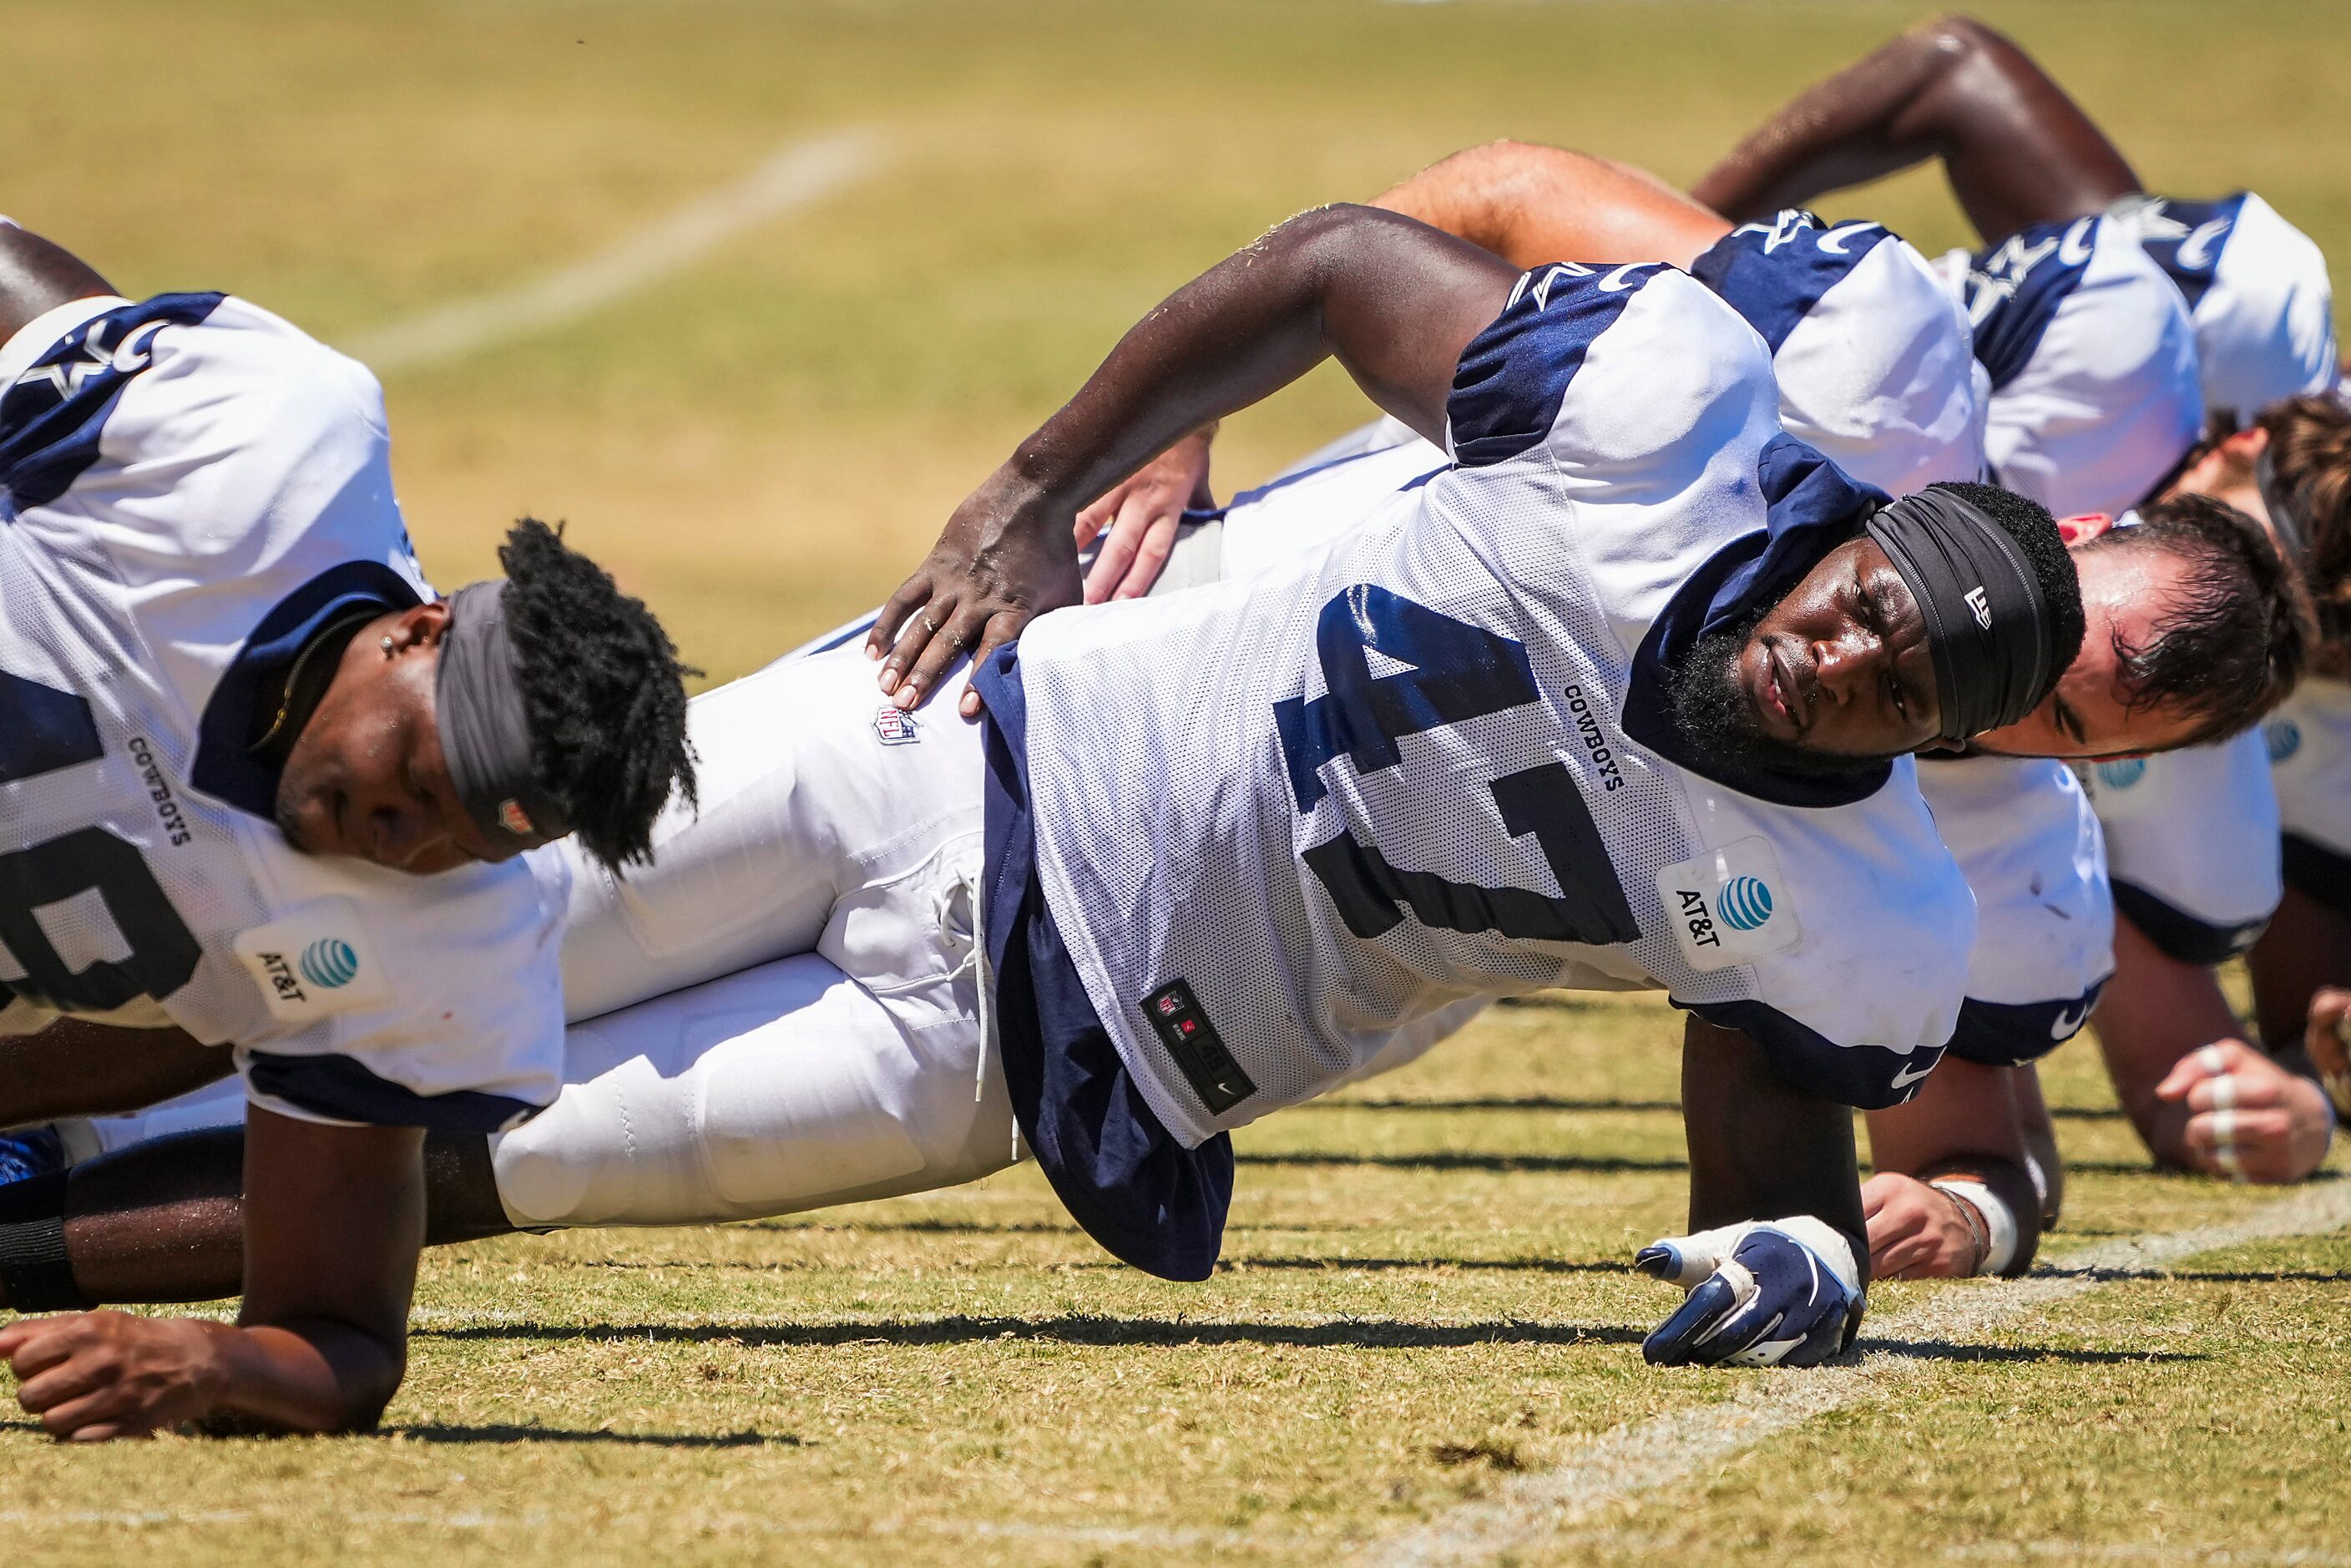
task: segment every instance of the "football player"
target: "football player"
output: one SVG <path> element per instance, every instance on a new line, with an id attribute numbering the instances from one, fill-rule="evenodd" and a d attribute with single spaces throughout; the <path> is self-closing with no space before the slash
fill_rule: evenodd
<path id="1" fill-rule="evenodd" d="M 653 869 L 622 879 L 575 874 L 565 954 L 575 1060 L 555 1110 L 456 1161 L 446 1228 L 705 1221 L 815 1207 L 968 1181 L 1032 1152 L 1078 1222 L 1119 1258 L 1171 1279 L 1205 1277 L 1218 1251 L 1233 1173 L 1229 1129 L 1332 1087 L 1407 1032 L 1482 997 L 1554 986 L 1665 988 L 1685 1009 L 1695 1233 L 1648 1250 L 1647 1266 L 1694 1289 L 1648 1347 L 1660 1361 L 1814 1362 L 1846 1343 L 1861 1306 L 1865 1252 L 1846 1105 L 1898 1100 L 1929 1072 L 1960 1004 L 1973 905 L 1915 789 L 1905 749 L 2011 722 L 2046 696 L 2079 638 L 2072 570 L 2046 514 L 2003 492 L 1961 484 L 1888 502 L 1782 432 L 1764 346 L 1715 296 L 1668 267 L 1514 268 L 1394 214 L 1335 207 L 1294 219 L 1155 310 L 1070 403 L 965 506 L 881 630 L 922 627 L 888 661 L 892 690 L 931 687 L 982 631 L 983 726 L 878 700 L 856 649 L 781 663 L 695 706 L 704 809 L 668 821 Z M 1333 353 L 1379 402 L 1459 459 L 1293 567 L 1189 594 L 1054 615 L 1003 648 L 1023 606 L 1077 597 L 1070 521 L 1079 503 L 1184 431 L 1264 395 Z"/>
<path id="2" fill-rule="evenodd" d="M 2283 551 L 2310 568 L 2309 534 L 2339 535 L 2341 444 L 2277 438 L 2283 424 L 2341 423 L 2320 405 L 2274 402 L 2326 384 L 2334 359 L 2326 276 L 2314 246 L 2250 193 L 2196 204 L 2147 197 L 2120 153 L 2051 79 L 2009 40 L 1964 17 L 1920 27 L 1799 97 L 1698 184 L 1698 194 L 1735 213 L 1796 200 L 1939 154 L 1964 207 L 1993 246 L 1970 279 L 1971 303 L 1987 307 L 1994 351 L 2013 336 L 2001 323 L 2043 317 L 2032 359 L 2095 367 L 2112 361 L 2114 332 L 2066 333 L 2068 301 L 2087 291 L 2093 267 L 2070 284 L 2063 263 L 2072 235 L 2126 236 L 2172 286 L 2192 325 L 2210 434 L 2177 435 L 2174 459 L 2154 441 L 2093 444 L 2092 452 L 2124 450 L 2128 464 L 2074 464 L 2072 436 L 2105 412 L 2144 428 L 2143 402 L 2123 383 L 2076 378 L 2085 396 L 2011 400 L 2019 446 L 2056 454 L 2020 475 L 2055 511 L 2096 514 L 2060 523 L 2074 535 L 2104 530 L 2135 501 L 2126 479 L 2159 492 L 2218 495 L 2266 526 Z M 2244 1043 L 2210 967 L 2251 945 L 2279 902 L 2278 814 L 2261 736 L 2153 759 L 2114 756 L 2084 770 L 2106 831 L 2117 908 L 2116 971 L 2095 1017 L 2119 1095 L 2159 1161 L 2252 1179 L 2294 1180 L 2324 1158 L 2333 1124 L 2323 1095 Z M 2264 1009 L 2268 1043 L 2290 1051 L 2325 1022 L 2308 1002 L 2318 979 L 2305 966 L 2295 1000 Z M 2210 667 L 2209 644 L 2136 647 L 2134 663 Z M 2268 487 L 2250 482 L 2265 457 L 2272 466 Z M 2312 590 L 2324 602 L 2334 584 L 2314 576 Z"/>
<path id="3" fill-rule="evenodd" d="M 1898 495 L 1938 478 L 1980 473 L 1990 374 L 1971 350 L 1972 323 L 1925 257 L 1874 223 L 1827 225 L 1792 209 L 1737 227 L 1635 169 L 1560 149 L 1499 141 L 1447 159 L 1381 196 L 1379 204 L 1425 219 L 1523 266 L 1541 256 L 1671 259 L 1713 287 L 1757 329 L 1773 352 L 1783 423 L 1855 475 Z M 2112 905 L 2098 830 L 2071 774 L 2047 759 L 1922 757 L 1920 784 L 1979 900 L 1978 946 L 1949 1061 L 1911 1103 L 1870 1115 L 1877 1167 L 1939 1183 L 1943 1193 L 1874 1178 L 1864 1196 L 1872 1206 L 1901 1195 L 1935 1203 L 1957 1230 L 1970 1203 L 1980 1261 L 1997 1271 L 2028 1266 L 2059 1165 L 2034 1082 L 2002 1071 L 2042 1056 L 2083 1026 L 2112 967 Z M 2244 647 L 2245 634 L 2198 620 L 2169 590 L 2189 580 L 2229 581 L 2227 599 L 2275 605 L 2282 575 L 2244 520 L 2185 501 L 2149 513 L 2149 526 L 2080 544 L 2085 598 L 2103 606 L 2132 601 L 2126 643 Z M 1228 572 L 1250 570 L 1350 522 L 1381 490 L 1445 465 L 1445 454 L 1388 422 L 1336 444 L 1216 517 L 1196 510 L 1168 561 L 1178 580 L 1196 580 L 1204 555 Z M 1107 526 L 1087 592 L 1135 592 L 1156 568 L 1169 525 L 1132 502 L 1167 469 L 1166 492 L 1196 493 L 1206 486 L 1206 441 L 1183 442 L 1080 519 L 1080 539 Z M 2180 312 L 2171 290 L 2125 251 L 2125 285 L 2104 286 L 2104 310 L 2142 323 L 2142 341 L 2161 346 Z M 2292 653 L 2208 711 L 2274 706 L 2294 660 Z M 2079 375 L 2067 383 L 2074 398 L 2113 395 Z M 2041 748 L 2064 750 L 2075 740 L 2044 726 Z M 2163 560 L 2169 575 L 2150 585 L 2148 559 Z M 2031 379 L 2044 390 L 2064 378 L 2047 371 Z M 1335 496 L 1343 486 L 1362 496 L 1353 507 Z"/>
<path id="4" fill-rule="evenodd" d="M 508 578 L 435 597 L 418 567 L 392 491 L 381 394 L 365 370 L 246 301 L 205 292 L 130 301 L 63 249 L 8 224 L 0 244 L 0 1032 L 16 1120 L 139 1104 L 235 1070 L 252 1103 L 244 1171 L 245 1309 L 236 1325 L 89 1314 L 19 1322 L 0 1333 L 29 1407 L 57 1435 L 89 1439 L 200 1418 L 310 1430 L 369 1423 L 399 1383 L 422 1210 L 420 1148 L 426 1128 L 486 1134 L 523 1122 L 556 1093 L 563 1049 L 556 939 L 564 896 L 517 857 L 571 833 L 596 864 L 643 858 L 653 818 L 677 784 L 690 791 L 681 670 L 653 618 L 542 524 L 519 525 L 500 552 Z M 14 1186 L 0 1221 L 0 1270 L 19 1310 L 82 1306 L 44 1177 Z"/>

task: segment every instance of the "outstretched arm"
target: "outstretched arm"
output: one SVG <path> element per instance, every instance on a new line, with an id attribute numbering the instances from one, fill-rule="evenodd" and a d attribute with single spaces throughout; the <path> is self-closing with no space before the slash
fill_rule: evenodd
<path id="1" fill-rule="evenodd" d="M 1696 199 L 1734 219 L 1749 219 L 1939 157 L 1958 199 L 1986 243 L 1996 243 L 2027 226 L 2096 214 L 2141 186 L 2125 159 L 2086 114 L 2016 44 L 1970 17 L 1951 16 L 1919 26 L 1796 97 L 1692 187 Z"/>
<path id="2" fill-rule="evenodd" d="M 1335 356 L 1375 403 L 1436 441 L 1443 438 L 1447 398 L 1461 350 L 1502 308 L 1517 274 L 1490 254 L 1386 211 L 1343 205 L 1314 210 L 1289 221 L 1173 295 L 1131 330 L 1074 398 L 1039 429 L 955 514 L 929 557 L 884 607 L 867 646 L 884 660 L 881 686 L 908 707 L 919 703 L 965 651 L 982 663 L 1037 614 L 1080 599 L 1072 523 L 1081 508 L 1183 435 L 1259 401 Z M 963 711 L 977 713 L 977 694 L 967 694 Z"/>
<path id="3" fill-rule="evenodd" d="M 278 1431 L 343 1431 L 372 1425 L 401 1381 L 404 1367 L 406 1320 L 424 1227 L 421 1129 L 323 1126 L 256 1108 L 250 1113 L 246 1138 L 244 1307 L 236 1324 L 137 1317 L 109 1312 L 23 1320 L 0 1332 L 0 1349 L 22 1381 L 18 1401 L 58 1437 L 94 1441 L 204 1421 Z"/>
<path id="4" fill-rule="evenodd" d="M 1468 149 L 1426 169 L 1378 197 L 1374 205 L 1411 216 L 1494 253 L 1521 270 L 1553 261 L 1609 262 L 1665 261 L 1684 268 L 1731 228 L 1720 216 L 1637 168 L 1554 146 L 1503 141 Z"/>

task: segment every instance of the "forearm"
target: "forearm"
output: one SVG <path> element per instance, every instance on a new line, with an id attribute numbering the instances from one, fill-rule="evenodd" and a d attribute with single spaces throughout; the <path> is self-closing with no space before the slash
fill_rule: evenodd
<path id="1" fill-rule="evenodd" d="M 1512 276 L 1499 264 L 1426 227 L 1371 208 L 1322 208 L 1291 219 L 1173 295 L 1128 333 L 1077 395 L 1025 442 L 990 482 L 1025 510 L 1066 517 L 1183 436 L 1265 398 L 1335 354 L 1379 406 L 1434 438 L 1442 438 L 1443 392 L 1461 348 L 1503 303 Z M 1464 309 L 1451 283 L 1482 272 L 1490 287 Z"/>
<path id="2" fill-rule="evenodd" d="M 360 1430 L 372 1427 L 402 1381 L 405 1358 L 398 1341 L 388 1343 L 372 1333 L 336 1322 L 261 1325 L 204 1324 L 213 1339 L 219 1382 L 204 1424 L 217 1430 L 319 1433 Z"/>
<path id="3" fill-rule="evenodd" d="M 1694 197 L 1733 219 L 1752 218 L 1935 158 L 1943 159 L 1955 193 L 1987 242 L 1995 242 L 2029 225 L 2092 214 L 2139 187 L 2136 175 L 2092 120 L 2015 44 L 1970 18 L 1955 16 L 1923 25 L 1798 96 L 1693 186 Z"/>
<path id="4" fill-rule="evenodd" d="M 2166 956 L 2127 916 L 2117 913 L 2116 923 L 2116 972 L 2104 989 L 2092 1020 L 2119 1101 L 2158 1164 L 2179 1169 L 2197 1169 L 2185 1133 L 2193 1113 L 2184 1103 L 2159 1098 L 2156 1090 L 2184 1056 L 2204 1045 L 2236 1037 L 2241 1029 L 2210 969 Z"/>
<path id="5" fill-rule="evenodd" d="M 229 1049 L 205 1046 L 176 1029 L 131 1029 L 63 1018 L 33 1034 L 0 1037 L 0 1126 L 18 1126 L 78 1116 L 126 1113 L 219 1081 L 234 1069 Z"/>
<path id="6" fill-rule="evenodd" d="M 1865 1281 L 1868 1252 L 1849 1108 L 1798 1092 L 1778 1077 L 1759 1046 L 1746 1036 L 1692 1017 L 1686 1021 L 1682 1092 L 1691 1179 L 1690 1226 L 1695 1232 L 1734 1223 L 1809 1215 L 1846 1235 Z"/>

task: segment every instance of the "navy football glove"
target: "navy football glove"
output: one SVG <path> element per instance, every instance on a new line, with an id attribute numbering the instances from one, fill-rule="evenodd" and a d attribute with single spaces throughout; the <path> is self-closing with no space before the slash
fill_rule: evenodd
<path id="1" fill-rule="evenodd" d="M 1652 1243 L 1637 1255 L 1635 1265 L 1654 1277 L 1681 1284 L 1689 1291 L 1684 1304 L 1644 1342 L 1644 1357 L 1654 1364 L 1814 1365 L 1839 1353 L 1855 1337 L 1865 1304 L 1851 1245 L 1844 1236 L 1815 1218 L 1801 1216 L 1771 1222 L 1748 1222 Z"/>

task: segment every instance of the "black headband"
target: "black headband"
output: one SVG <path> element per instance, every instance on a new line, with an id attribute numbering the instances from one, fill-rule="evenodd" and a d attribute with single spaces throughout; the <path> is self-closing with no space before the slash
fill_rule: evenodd
<path id="1" fill-rule="evenodd" d="M 1940 700 L 1942 738 L 1959 740 L 2021 720 L 2045 696 L 2056 679 L 2050 610 L 2030 562 L 2018 544 L 1986 513 L 1947 490 L 1930 487 L 1894 501 L 1870 518 L 1866 531 L 1884 549 L 1921 608 Z"/>
<path id="2" fill-rule="evenodd" d="M 533 763 L 531 740 L 512 642 L 507 632 L 502 581 L 482 581 L 462 588 L 451 598 L 449 621 L 441 641 L 434 690 L 442 749 L 452 781 L 467 813 L 492 843 L 523 850 L 566 835 L 571 828 L 563 802 L 540 784 Z"/>
<path id="3" fill-rule="evenodd" d="M 2278 479 L 2271 453 L 2265 448 L 2255 462 L 2256 485 L 2265 507 L 2283 557 L 2299 570 L 2306 566 L 2308 549 L 2307 536 L 2287 495 Z"/>

